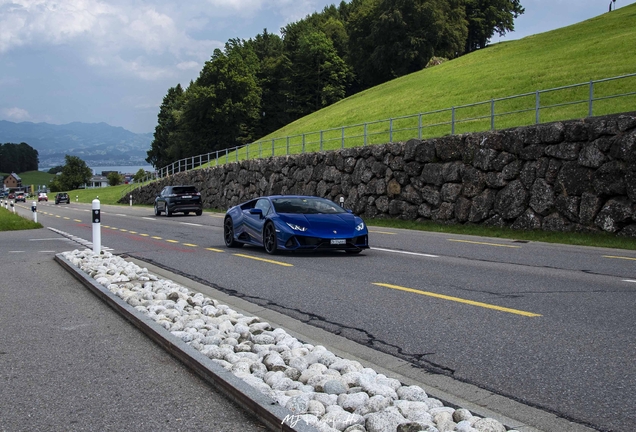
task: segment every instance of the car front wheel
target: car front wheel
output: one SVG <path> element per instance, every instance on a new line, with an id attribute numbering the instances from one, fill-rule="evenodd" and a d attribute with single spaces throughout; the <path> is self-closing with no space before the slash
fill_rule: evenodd
<path id="1" fill-rule="evenodd" d="M 269 222 L 265 225 L 263 236 L 263 244 L 267 253 L 273 255 L 278 252 L 276 231 L 273 223 Z"/>
<path id="2" fill-rule="evenodd" d="M 238 248 L 243 246 L 243 243 L 235 241 L 234 236 L 234 231 L 233 222 L 231 218 L 227 217 L 224 222 L 224 240 L 227 247 L 232 248 Z"/>
<path id="3" fill-rule="evenodd" d="M 155 216 L 159 216 L 161 215 L 161 211 L 158 208 L 157 204 L 155 204 L 154 207 L 154 214 Z"/>

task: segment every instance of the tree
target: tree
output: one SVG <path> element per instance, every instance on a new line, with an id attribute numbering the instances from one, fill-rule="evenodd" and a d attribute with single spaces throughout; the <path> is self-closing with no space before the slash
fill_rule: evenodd
<path id="1" fill-rule="evenodd" d="M 289 101 L 290 108 L 294 119 L 299 118 L 336 102 L 344 98 L 346 94 L 346 88 L 353 79 L 352 71 L 345 62 L 338 54 L 331 40 L 323 32 L 308 21 L 302 21 L 298 23 L 288 25 L 283 31 L 286 51 L 290 61 L 290 75 L 292 86 L 290 90 Z"/>
<path id="2" fill-rule="evenodd" d="M 258 124 L 261 113 L 261 91 L 257 83 L 258 60 L 251 46 L 239 40 L 231 40 L 226 43 L 225 50 L 216 49 L 211 59 L 206 62 L 198 78 L 185 92 L 178 131 L 179 135 L 178 148 L 172 155 L 179 153 L 181 158 L 246 144 L 255 140 L 254 131 Z"/>
<path id="3" fill-rule="evenodd" d="M 111 186 L 116 186 L 122 183 L 123 181 L 122 175 L 114 171 L 113 171 L 107 174 L 108 184 Z"/>
<path id="4" fill-rule="evenodd" d="M 421 70 L 436 53 L 449 57 L 455 57 L 463 52 L 467 30 L 462 0 L 359 0 L 354 2 L 355 8 L 349 19 L 348 25 L 352 62 L 359 77 L 366 87 L 373 86 L 404 75 Z"/>
<path id="5" fill-rule="evenodd" d="M 27 171 L 33 171 L 38 170 L 39 156 L 38 152 L 26 143 L 23 142 L 19 144 L 10 143 L 0 144 L 0 172 L 9 172 L 21 173 Z"/>
<path id="6" fill-rule="evenodd" d="M 466 12 L 466 17 L 468 21 L 468 35 L 466 40 L 465 49 L 466 52 L 471 52 L 484 47 L 489 43 L 491 37 L 496 33 L 501 36 L 510 31 L 514 31 L 514 19 L 526 11 L 521 5 L 519 0 L 464 0 Z"/>
<path id="7" fill-rule="evenodd" d="M 151 174 L 151 173 L 146 171 L 142 168 L 141 167 L 133 177 L 133 179 L 135 183 L 139 183 L 141 182 Z"/>
<path id="8" fill-rule="evenodd" d="M 62 172 L 64 166 L 63 165 L 59 165 L 51 168 L 47 171 L 50 174 L 56 174 Z"/>
<path id="9" fill-rule="evenodd" d="M 93 174 L 91 169 L 86 164 L 83 160 L 76 156 L 65 155 L 65 164 L 61 173 L 54 180 L 56 183 L 56 187 L 60 188 L 59 190 L 67 191 L 77 189 L 81 186 L 88 183 Z"/>
<path id="10" fill-rule="evenodd" d="M 158 123 L 155 129 L 153 142 L 151 144 L 151 148 L 147 153 L 146 161 L 156 168 L 164 167 L 174 161 L 169 156 L 169 149 L 172 144 L 177 132 L 178 124 L 178 114 L 182 103 L 184 91 L 179 83 L 177 86 L 170 88 L 163 100 L 158 117 Z"/>

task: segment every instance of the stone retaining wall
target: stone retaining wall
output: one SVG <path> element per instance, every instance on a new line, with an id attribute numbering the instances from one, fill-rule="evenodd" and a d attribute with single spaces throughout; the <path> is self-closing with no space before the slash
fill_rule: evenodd
<path id="1" fill-rule="evenodd" d="M 481 224 L 527 230 L 536 229 L 555 231 L 604 231 L 636 238 L 636 112 L 617 115 L 529 126 L 499 131 L 449 136 L 443 138 L 392 143 L 332 151 L 252 160 L 176 174 L 134 191 L 134 201 L 149 204 L 166 184 L 195 184 L 201 192 L 205 208 L 225 209 L 254 197 L 276 194 L 301 194 L 322 196 L 337 201 L 344 196 L 346 207 L 365 218 L 386 217 L 413 220 L 429 220 L 457 224 Z"/>

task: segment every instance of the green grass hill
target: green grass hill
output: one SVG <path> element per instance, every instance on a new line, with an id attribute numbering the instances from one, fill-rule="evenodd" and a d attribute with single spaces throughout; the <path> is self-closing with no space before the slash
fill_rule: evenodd
<path id="1" fill-rule="evenodd" d="M 363 123 L 449 108 L 504 97 L 627 74 L 636 72 L 636 3 L 574 25 L 513 41 L 498 43 L 469 54 L 394 80 L 352 96 L 335 104 L 296 121 L 264 138 L 268 140 Z M 593 116 L 611 112 L 632 111 L 636 106 L 636 96 L 595 102 Z M 561 119 L 587 117 L 587 104 L 583 104 L 556 109 L 541 111 L 541 122 Z M 621 93 L 636 90 L 636 77 L 595 85 L 595 97 L 617 92 Z M 534 113 L 530 112 L 519 116 L 506 116 L 497 119 L 497 129 L 534 123 Z M 534 94 L 526 98 L 511 101 L 497 110 L 510 111 L 534 107 Z M 590 91 L 586 87 L 568 91 L 571 99 L 586 100 Z M 542 104 L 558 103 L 564 92 L 542 95 Z M 456 130 L 455 133 L 490 129 L 490 120 L 484 120 L 478 129 Z M 481 112 L 466 110 L 461 114 L 466 117 L 483 115 L 488 106 L 481 108 Z M 450 134 L 450 126 L 445 126 L 434 133 L 438 136 Z M 258 151 L 252 146 L 249 157 L 254 157 Z M 375 143 L 386 142 L 386 137 L 379 136 Z M 448 121 L 449 113 L 445 116 L 433 121 Z M 334 131 L 336 138 L 340 132 Z"/>

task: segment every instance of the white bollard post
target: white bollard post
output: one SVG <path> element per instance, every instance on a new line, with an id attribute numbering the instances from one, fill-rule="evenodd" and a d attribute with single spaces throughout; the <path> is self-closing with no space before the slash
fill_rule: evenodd
<path id="1" fill-rule="evenodd" d="M 93 254 L 101 254 L 101 228 L 100 203 L 99 199 L 94 199 L 92 202 L 92 224 L 93 246 Z"/>
<path id="2" fill-rule="evenodd" d="M 78 195 L 76 195 L 76 202 L 78 202 Z"/>
<path id="3" fill-rule="evenodd" d="M 12 199 L 10 202 L 10 206 L 13 213 L 15 214 L 16 212 L 14 204 L 14 202 Z"/>
<path id="4" fill-rule="evenodd" d="M 33 200 L 31 209 L 33 213 L 34 222 L 36 223 L 38 222 L 37 217 L 37 203 L 34 201 Z"/>
<path id="5" fill-rule="evenodd" d="M 345 201 L 344 197 L 340 197 L 340 206 L 344 208 L 344 201 Z"/>
<path id="6" fill-rule="evenodd" d="M 132 194 L 130 194 L 130 206 L 132 206 L 133 198 Z"/>

